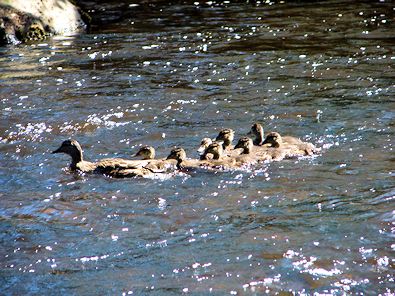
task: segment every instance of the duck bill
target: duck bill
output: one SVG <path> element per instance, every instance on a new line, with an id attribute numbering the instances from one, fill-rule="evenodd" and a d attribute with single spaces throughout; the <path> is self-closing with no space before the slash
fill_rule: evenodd
<path id="1" fill-rule="evenodd" d="M 217 143 L 222 146 L 224 145 L 224 140 L 216 140 Z"/>
<path id="2" fill-rule="evenodd" d="M 198 152 L 201 154 L 204 152 L 206 147 L 202 145 L 203 146 L 201 146 L 197 149 L 197 153 Z"/>
<path id="3" fill-rule="evenodd" d="M 234 148 L 234 149 L 243 148 L 241 144 L 237 143 L 237 144 Z"/>
<path id="4" fill-rule="evenodd" d="M 61 148 L 61 147 L 51 152 L 53 154 L 58 153 L 62 153 L 63 152 Z"/>
<path id="5" fill-rule="evenodd" d="M 273 144 L 273 142 L 271 140 L 265 139 L 262 143 L 261 145 L 264 146 L 262 145 L 268 146 L 272 146 Z"/>
<path id="6" fill-rule="evenodd" d="M 251 130 L 247 133 L 247 137 L 250 137 L 253 141 L 257 141 L 258 139 L 257 135 L 252 131 Z"/>

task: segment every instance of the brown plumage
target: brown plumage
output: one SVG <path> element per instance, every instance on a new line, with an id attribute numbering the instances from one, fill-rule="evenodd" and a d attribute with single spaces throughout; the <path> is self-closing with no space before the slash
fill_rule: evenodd
<path id="1" fill-rule="evenodd" d="M 247 137 L 241 137 L 235 147 L 235 149 L 239 149 L 241 150 L 240 155 L 234 157 L 237 165 L 252 164 L 257 162 L 257 161 L 266 159 L 263 154 L 258 154 L 253 144 L 253 142 L 251 138 Z"/>
<path id="2" fill-rule="evenodd" d="M 146 160 L 150 159 L 154 159 L 155 157 L 155 149 L 151 146 L 142 146 L 134 156 L 135 157 L 141 157 L 141 159 Z"/>
<path id="3" fill-rule="evenodd" d="M 316 147 L 311 143 L 303 141 L 298 138 L 290 136 L 280 136 L 281 140 L 281 144 L 283 144 L 283 147 L 286 147 L 293 151 L 290 156 L 297 156 L 312 155 L 317 153 L 321 150 Z M 262 146 L 265 142 L 264 137 L 264 131 L 262 125 L 259 123 L 254 123 L 251 128 L 249 135 L 253 136 L 254 140 L 254 145 L 258 146 Z"/>
<path id="4" fill-rule="evenodd" d="M 224 150 L 228 150 L 232 148 L 232 142 L 234 138 L 234 132 L 233 130 L 228 128 L 225 128 L 221 130 L 220 131 L 217 137 L 216 136 L 216 141 L 220 142 L 224 142 L 223 143 L 222 145 Z"/>
<path id="5" fill-rule="evenodd" d="M 83 152 L 79 143 L 75 140 L 65 140 L 58 149 L 51 153 L 64 153 L 71 156 L 72 160 L 69 168 L 73 171 L 78 171 L 84 173 L 96 173 L 105 175 L 116 178 L 140 176 L 147 176 L 156 173 L 153 169 L 161 169 L 155 165 L 155 160 L 130 160 L 118 158 L 109 158 L 103 159 L 97 162 L 91 162 L 83 160 Z"/>

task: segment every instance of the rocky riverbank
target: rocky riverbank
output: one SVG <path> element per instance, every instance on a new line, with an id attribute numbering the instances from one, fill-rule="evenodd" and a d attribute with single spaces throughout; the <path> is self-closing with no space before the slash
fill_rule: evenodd
<path id="1" fill-rule="evenodd" d="M 25 42 L 31 40 L 39 40 L 44 39 L 50 35 L 63 35 L 72 34 L 86 29 L 88 21 L 86 15 L 81 12 L 79 8 L 68 0 L 0 0 L 0 45 L 11 44 L 17 44 L 21 42 Z"/>

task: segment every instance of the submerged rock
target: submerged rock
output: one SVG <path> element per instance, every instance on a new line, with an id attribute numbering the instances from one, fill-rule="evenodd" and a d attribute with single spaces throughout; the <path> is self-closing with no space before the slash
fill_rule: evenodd
<path id="1" fill-rule="evenodd" d="M 50 35 L 61 35 L 70 34 L 85 30 L 87 26 L 86 15 L 81 12 L 79 8 L 67 0 L 0 0 L 0 45 L 9 44 L 15 44 L 32 40 L 41 40 Z"/>

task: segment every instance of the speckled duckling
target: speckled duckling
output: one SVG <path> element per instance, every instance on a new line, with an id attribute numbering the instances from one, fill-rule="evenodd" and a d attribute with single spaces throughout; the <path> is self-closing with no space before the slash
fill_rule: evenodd
<path id="1" fill-rule="evenodd" d="M 208 153 L 212 155 L 212 159 L 217 160 L 223 157 L 224 153 L 224 151 L 223 144 L 217 143 L 219 142 L 213 142 L 215 143 L 211 143 L 205 150 L 201 158 L 201 160 L 208 160 L 207 157 Z"/>
<path id="2" fill-rule="evenodd" d="M 184 149 L 179 147 L 176 147 L 172 149 L 170 153 L 167 157 L 166 160 L 176 160 L 176 165 L 178 169 L 182 169 L 185 165 L 186 158 L 186 153 Z"/>
<path id="3" fill-rule="evenodd" d="M 282 144 L 286 147 L 290 148 L 290 150 L 294 151 L 294 156 L 312 155 L 317 153 L 321 150 L 317 148 L 311 143 L 305 142 L 296 137 L 288 136 L 282 136 L 281 138 Z M 254 123 L 251 128 L 249 135 L 253 136 L 254 140 L 254 145 L 258 146 L 262 146 L 264 142 L 264 131 L 262 125 L 259 123 Z M 295 146 L 292 149 L 291 146 Z"/>
<path id="4" fill-rule="evenodd" d="M 206 149 L 209 145 L 213 143 L 212 139 L 208 138 L 203 138 L 201 141 L 199 148 L 196 150 L 200 153 L 198 154 L 203 154 Z"/>
<path id="5" fill-rule="evenodd" d="M 237 164 L 241 165 L 246 164 L 250 164 L 255 163 L 259 160 L 263 160 L 263 157 L 259 157 L 255 152 L 253 141 L 251 138 L 247 137 L 243 137 L 241 138 L 240 138 L 234 149 L 239 149 L 241 150 L 240 155 L 235 157 L 236 161 Z"/>
<path id="6" fill-rule="evenodd" d="M 135 157 L 139 157 L 143 160 L 155 159 L 155 150 L 152 146 L 144 145 L 146 146 L 142 146 L 134 156 Z"/>
<path id="7" fill-rule="evenodd" d="M 271 160 L 279 161 L 287 157 L 291 156 L 294 151 L 295 147 L 290 147 L 284 144 L 282 140 L 282 138 L 280 134 L 276 132 L 270 132 L 266 137 L 262 144 L 266 150 L 266 154 L 268 155 L 268 159 Z"/>
<path id="8" fill-rule="evenodd" d="M 228 128 L 221 129 L 216 139 L 217 142 L 223 142 L 223 144 L 222 145 L 224 150 L 229 150 L 233 148 L 232 145 L 232 143 L 234 139 L 234 132 L 233 130 Z"/>
<path id="9" fill-rule="evenodd" d="M 206 159 L 212 159 L 212 155 L 209 155 L 203 156 L 205 151 L 208 147 L 209 145 L 213 143 L 212 139 L 208 138 L 203 138 L 197 151 L 199 154 L 201 160 Z"/>
<path id="10" fill-rule="evenodd" d="M 176 147 L 172 149 L 170 153 L 166 159 L 168 161 L 176 161 L 176 166 L 178 170 L 183 171 L 187 171 L 191 169 L 195 169 L 200 167 L 202 162 L 196 159 L 187 159 L 187 157 L 186 153 L 184 149 L 180 147 Z"/>
<path id="11" fill-rule="evenodd" d="M 135 157 L 140 157 L 143 159 L 141 160 L 146 160 L 147 162 L 144 166 L 144 168 L 148 169 L 155 173 L 161 173 L 171 168 L 172 164 L 168 162 L 163 159 L 155 159 L 155 149 L 151 146 L 145 145 L 147 146 L 142 146 L 139 150 L 134 156 Z"/>
<path id="12" fill-rule="evenodd" d="M 252 139 L 248 137 L 241 137 L 238 142 L 234 148 L 235 149 L 241 149 L 241 153 L 239 154 L 252 154 L 253 146 L 254 145 Z"/>
<path id="13" fill-rule="evenodd" d="M 216 168 L 220 167 L 227 168 L 234 168 L 236 164 L 236 159 L 225 154 L 225 152 L 222 144 L 217 142 L 214 142 L 208 146 L 201 158 L 200 166 L 211 168 Z M 212 159 L 208 159 L 206 155 L 212 155 Z"/>

